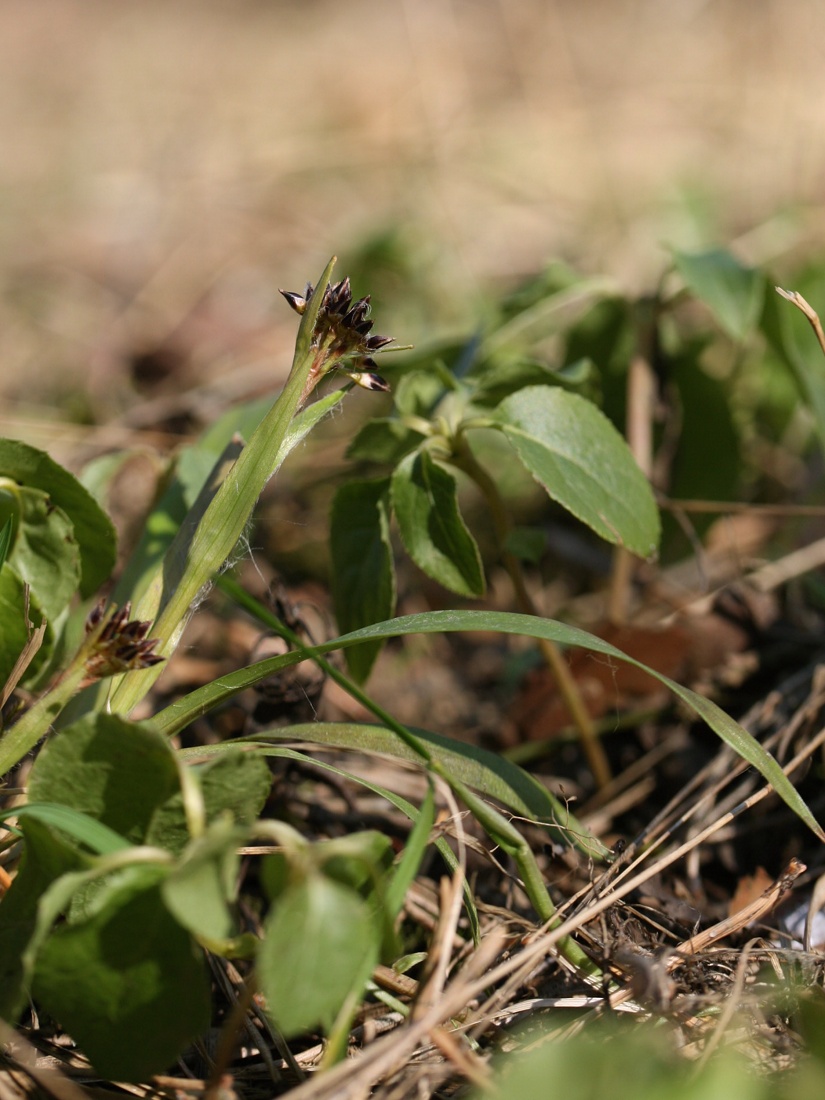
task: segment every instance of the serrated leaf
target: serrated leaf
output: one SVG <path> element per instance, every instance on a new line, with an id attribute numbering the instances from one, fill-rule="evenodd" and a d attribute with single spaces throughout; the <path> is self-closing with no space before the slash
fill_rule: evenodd
<path id="1" fill-rule="evenodd" d="M 47 494 L 55 505 L 62 509 L 72 524 L 74 537 L 79 548 L 81 569 L 80 591 L 83 596 L 92 595 L 109 576 L 115 564 L 116 548 L 116 536 L 112 523 L 91 495 L 76 478 L 49 457 L 46 453 L 15 440 L 0 439 L 0 475 L 12 478 L 22 486 L 39 490 Z"/>
<path id="2" fill-rule="evenodd" d="M 382 479 L 369 481 L 350 481 L 339 488 L 332 506 L 330 540 L 332 563 L 332 588 L 335 612 L 340 629 L 350 631 L 391 616 L 395 608 L 395 574 L 389 530 L 389 480 Z M 380 642 L 348 651 L 347 662 L 351 673 L 360 683 L 366 680 L 381 647 Z"/>
<path id="3" fill-rule="evenodd" d="M 328 1031 L 348 996 L 369 976 L 378 957 L 380 937 L 368 905 L 353 891 L 317 872 L 288 888 L 277 901 L 265 927 L 265 936 L 258 958 L 258 970 L 269 1013 L 281 1031 L 289 1038 L 319 1025 Z"/>
<path id="4" fill-rule="evenodd" d="M 457 594 L 468 597 L 477 597 L 484 594 L 485 582 L 479 549 L 463 520 L 458 507 L 457 481 L 452 474 L 434 461 L 425 450 L 405 457 L 396 469 L 391 480 L 392 503 L 404 546 L 417 566 L 430 577 Z"/>
<path id="5" fill-rule="evenodd" d="M 555 387 L 529 387 L 505 399 L 496 411 L 500 426 L 524 464 L 550 496 L 607 541 L 620 545 L 643 557 L 650 557 L 656 550 L 660 533 L 659 517 L 651 488 L 621 436 L 596 406 L 579 396 Z"/>
<path id="6" fill-rule="evenodd" d="M 188 1042 L 209 1027 L 210 989 L 201 952 L 164 905 L 159 881 L 163 873 L 158 867 L 133 866 L 97 895 L 95 913 L 79 923 L 58 925 L 41 947 L 35 965 L 33 993 L 41 1005 L 61 1021 L 102 1076 L 115 1080 L 140 1081 L 167 1068 Z"/>
<path id="7" fill-rule="evenodd" d="M 723 250 L 713 250 L 694 254 L 673 251 L 674 264 L 692 293 L 709 307 L 725 331 L 736 341 L 743 341 L 757 324 L 765 295 L 765 281 L 760 273 L 741 264 L 730 252 Z"/>

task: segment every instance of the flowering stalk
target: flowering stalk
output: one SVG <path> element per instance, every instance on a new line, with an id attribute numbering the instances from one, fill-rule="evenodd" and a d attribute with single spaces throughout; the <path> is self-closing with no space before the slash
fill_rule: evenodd
<path id="1" fill-rule="evenodd" d="M 300 400 L 301 406 L 321 379 L 332 370 L 338 370 L 364 389 L 388 393 L 390 386 L 375 370 L 376 364 L 371 355 L 379 352 L 393 341 L 392 337 L 375 334 L 370 335 L 374 322 L 369 318 L 370 297 L 366 296 L 353 302 L 349 277 L 337 283 L 328 285 L 323 293 L 311 335 L 311 347 L 314 353 L 311 366 Z M 313 285 L 308 283 L 303 294 L 281 290 L 280 292 L 295 311 L 303 317 L 315 293 Z"/>
<path id="2" fill-rule="evenodd" d="M 156 651 L 157 639 L 148 637 L 150 622 L 130 618 L 130 604 L 106 612 L 101 602 L 92 611 L 86 620 L 86 636 L 71 663 L 60 678 L 0 739 L 0 776 L 6 775 L 49 731 L 55 719 L 80 689 L 93 682 L 124 672 L 152 668 L 164 660 Z"/>
<path id="3" fill-rule="evenodd" d="M 161 655 L 168 656 L 175 648 L 198 594 L 223 567 L 244 531 L 263 488 L 299 438 L 291 430 L 293 419 L 321 379 L 332 370 L 339 370 L 367 389 L 387 389 L 387 383 L 372 371 L 372 355 L 391 341 L 388 337 L 370 336 L 369 299 L 352 302 L 349 279 L 330 286 L 334 256 L 315 287 L 308 286 L 303 295 L 285 292 L 286 300 L 301 316 L 292 368 L 283 390 L 213 494 L 198 502 L 185 520 L 135 609 L 141 619 L 151 620 Z M 123 677 L 112 693 L 110 704 L 113 711 L 127 715 L 148 690 L 158 673 L 157 667 Z"/>

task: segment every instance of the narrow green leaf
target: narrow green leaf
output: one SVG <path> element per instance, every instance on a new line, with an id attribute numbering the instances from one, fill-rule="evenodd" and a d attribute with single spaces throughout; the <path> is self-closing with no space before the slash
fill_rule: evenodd
<path id="1" fill-rule="evenodd" d="M 674 264 L 691 292 L 708 306 L 729 336 L 738 341 L 744 340 L 757 324 L 765 295 L 765 281 L 760 273 L 741 264 L 730 252 L 723 250 L 713 250 L 695 254 L 673 251 Z"/>
<path id="2" fill-rule="evenodd" d="M 265 928 L 265 938 L 258 957 L 258 968 L 270 1015 L 281 1031 L 289 1038 L 319 1025 L 328 1031 L 347 998 L 359 982 L 366 980 L 378 959 L 380 936 L 369 907 L 355 892 L 321 874 L 315 873 L 287 889 L 275 904 Z"/>
<path id="3" fill-rule="evenodd" d="M 310 649 L 308 653 L 324 654 L 372 639 L 395 637 L 413 633 L 438 633 L 482 630 L 547 639 L 562 645 L 579 647 L 593 651 L 640 668 L 658 680 L 701 716 L 711 729 L 741 757 L 754 767 L 772 785 L 776 792 L 819 838 L 825 840 L 825 833 L 805 803 L 772 756 L 744 729 L 715 704 L 638 661 L 601 639 L 584 631 L 553 620 L 520 614 L 488 611 L 458 611 L 450 610 L 401 617 L 386 623 L 376 624 Z M 153 721 L 156 727 L 168 736 L 182 729 L 195 717 L 261 679 L 306 658 L 307 653 L 296 653 L 263 661 L 197 691 L 162 711 Z"/>
<path id="4" fill-rule="evenodd" d="M 324 271 L 301 322 L 291 372 L 283 390 L 215 491 L 209 494 L 184 522 L 154 573 L 145 593 L 134 610 L 136 618 L 154 620 L 152 635 L 160 640 L 160 651 L 167 655 L 174 650 L 196 597 L 222 567 L 241 536 L 263 488 L 286 456 L 292 421 L 298 409 L 313 362 L 310 344 L 312 328 L 335 262 L 333 257 Z M 160 665 L 152 669 L 127 674 L 113 691 L 110 702 L 112 710 L 127 714 L 146 693 L 159 674 Z"/>
<path id="5" fill-rule="evenodd" d="M 332 560 L 332 589 L 336 619 L 342 631 L 349 631 L 390 617 L 395 609 L 395 575 L 389 529 L 389 480 L 383 479 L 367 481 L 351 480 L 339 488 L 333 503 L 331 517 L 330 545 Z M 383 643 L 377 642 L 367 646 L 357 647 L 347 651 L 346 657 L 350 672 L 357 681 L 364 683 Z"/>
<path id="6" fill-rule="evenodd" d="M 458 504 L 457 482 L 452 474 L 433 460 L 427 452 L 422 450 L 406 457 L 395 470 L 391 484 L 392 503 L 404 546 L 417 566 L 430 577 L 457 594 L 468 597 L 477 597 L 484 594 L 485 582 L 479 549 L 462 518 Z"/>
<path id="7" fill-rule="evenodd" d="M 579 278 L 573 283 L 544 294 L 537 300 L 518 312 L 486 337 L 482 344 L 481 358 L 487 357 L 502 349 L 511 350 L 528 346 L 567 326 L 600 299 L 617 293 L 615 280 L 600 276 L 587 278 Z"/>
<path id="8" fill-rule="evenodd" d="M 112 523 L 91 495 L 77 479 L 43 452 L 16 440 L 0 439 L 0 475 L 12 478 L 22 486 L 40 490 L 49 496 L 54 505 L 62 509 L 72 524 L 74 537 L 79 547 L 81 567 L 81 596 L 91 596 L 109 576 L 115 564 L 116 550 L 116 537 Z"/>
<path id="9" fill-rule="evenodd" d="M 106 854 L 124 849 L 130 846 L 126 839 L 99 821 L 67 806 L 55 803 L 46 803 L 31 802 L 0 813 L 0 822 L 13 817 L 23 821 L 30 819 L 36 819 L 68 835 L 97 854 Z"/>
<path id="10" fill-rule="evenodd" d="M 14 519 L 10 515 L 5 521 L 0 529 L 0 568 L 3 564 L 7 560 L 15 527 Z"/>
<path id="11" fill-rule="evenodd" d="M 167 1069 L 187 1043 L 208 1028 L 210 1015 L 210 989 L 201 951 L 193 944 L 189 935 L 170 914 L 163 901 L 159 882 L 163 870 L 153 866 L 132 866 L 105 885 L 97 896 L 94 915 L 79 923 L 57 926 L 38 952 L 33 981 L 33 994 L 44 1009 L 59 1019 L 89 1057 L 97 1072 L 104 1078 L 138 1082 Z"/>
<path id="12" fill-rule="evenodd" d="M 435 760 L 442 764 L 452 777 L 486 796 L 496 800 L 516 814 L 544 824 L 560 843 L 578 848 L 592 858 L 603 859 L 609 852 L 566 807 L 534 777 L 507 759 L 473 744 L 465 743 L 427 730 L 415 729 L 415 736 L 424 742 Z M 419 764 L 421 759 L 390 730 L 375 725 L 343 722 L 315 722 L 259 732 L 248 739 L 253 742 L 303 741 L 358 752 L 385 754 L 403 760 Z"/>
<path id="13" fill-rule="evenodd" d="M 621 436 L 600 410 L 586 399 L 556 387 L 527 387 L 509 397 L 496 410 L 500 426 L 524 464 L 550 496 L 607 541 L 621 545 L 644 558 L 655 554 L 660 532 L 659 517 L 651 488 Z"/>
<path id="14" fill-rule="evenodd" d="M 423 859 L 430 842 L 430 833 L 435 821 L 435 801 L 433 784 L 429 782 L 426 794 L 393 875 L 386 893 L 386 905 L 390 915 L 394 918 L 400 913 L 409 889 L 419 872 Z"/>

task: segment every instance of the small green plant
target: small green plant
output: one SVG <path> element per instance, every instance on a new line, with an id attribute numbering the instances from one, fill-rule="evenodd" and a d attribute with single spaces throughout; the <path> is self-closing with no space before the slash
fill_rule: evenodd
<path id="1" fill-rule="evenodd" d="M 224 573 L 264 486 L 298 442 L 356 385 L 384 391 L 372 355 L 387 349 L 388 338 L 371 334 L 367 298 L 353 302 L 348 280 L 331 284 L 332 260 L 313 289 L 284 295 L 301 317 L 291 374 L 272 408 L 247 411 L 254 429 L 242 450 L 233 436 L 243 414 L 232 415 L 180 458 L 106 609 L 93 600 L 115 563 L 112 524 L 81 483 L 38 450 L 10 441 L 0 442 L 0 675 L 6 702 L 27 689 L 29 706 L 10 710 L 0 742 L 0 774 L 7 777 L 42 740 L 21 801 L 5 810 L 10 845 L 23 841 L 19 870 L 0 906 L 0 1015 L 14 1021 L 30 996 L 73 1035 L 100 1074 L 133 1082 L 162 1071 L 210 1024 L 209 953 L 250 963 L 248 998 L 260 987 L 273 1025 L 287 1038 L 317 1028 L 328 1036 L 327 1065 L 344 1055 L 350 1022 L 377 962 L 397 959 L 396 923 L 408 889 L 432 843 L 452 869 L 459 861 L 444 837 L 434 830 L 437 784 L 446 784 L 515 866 L 538 919 L 554 927 L 560 922 L 533 851 L 512 816 L 540 821 L 556 839 L 604 862 L 612 854 L 539 783 L 500 757 L 429 732 L 408 730 L 374 702 L 361 686 L 384 639 L 418 633 L 489 629 L 565 646 L 583 646 L 615 660 L 630 660 L 614 647 L 580 630 L 531 614 L 465 609 L 394 618 L 394 575 L 388 534 L 391 514 L 415 563 L 460 596 L 479 597 L 485 589 L 480 552 L 459 510 L 458 476 L 471 479 L 493 514 L 501 557 L 518 587 L 521 566 L 502 492 L 471 439 L 503 438 L 548 494 L 608 540 L 644 556 L 656 548 L 658 520 L 650 488 L 616 430 L 595 406 L 540 363 L 502 353 L 525 327 L 524 309 L 496 330 L 484 355 L 465 369 L 410 370 L 396 387 L 397 416 L 367 424 L 352 444 L 353 457 L 390 462 L 389 476 L 344 484 L 333 507 L 334 577 L 342 637 L 310 647 Z M 411 820 L 409 835 L 397 855 L 384 835 L 367 830 L 315 844 L 291 826 L 261 816 L 272 783 L 267 758 L 302 760 L 302 740 L 414 760 L 429 778 L 428 793 L 417 807 L 389 788 L 372 787 Z M 175 751 L 169 738 L 242 689 L 310 657 L 374 714 L 373 726 L 316 722 L 193 750 Z M 289 642 L 290 650 L 207 684 L 141 723 L 130 718 L 173 651 L 203 591 L 216 581 L 232 599 Z M 752 766 L 821 838 L 822 830 L 772 756 L 711 701 L 658 676 Z M 252 842 L 271 847 L 260 874 L 267 900 L 260 938 L 243 929 L 237 914 L 238 849 Z M 599 966 L 569 934 L 558 941 L 558 952 L 584 979 L 599 976 Z M 349 381 L 308 404 L 318 384 L 334 373 Z M 478 932 L 475 901 L 465 883 L 464 896 L 470 927 Z M 348 653 L 351 677 L 327 659 L 336 649 Z"/>

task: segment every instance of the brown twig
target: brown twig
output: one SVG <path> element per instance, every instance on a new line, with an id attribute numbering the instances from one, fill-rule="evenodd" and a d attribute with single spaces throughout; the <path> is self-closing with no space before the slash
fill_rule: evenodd
<path id="1" fill-rule="evenodd" d="M 788 291 L 776 285 L 775 289 L 780 295 L 793 304 L 804 314 L 813 329 L 821 349 L 825 355 L 825 335 L 818 314 L 800 293 L 796 291 Z"/>

